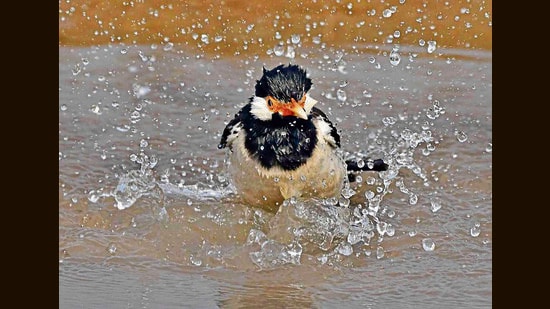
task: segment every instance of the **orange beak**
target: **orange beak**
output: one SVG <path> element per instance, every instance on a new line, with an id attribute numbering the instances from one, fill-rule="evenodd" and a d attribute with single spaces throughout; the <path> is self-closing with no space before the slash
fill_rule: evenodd
<path id="1" fill-rule="evenodd" d="M 307 120 L 308 116 L 304 108 L 305 102 L 305 96 L 299 101 L 297 101 L 293 98 L 291 98 L 291 102 L 287 103 L 283 103 L 279 101 L 272 97 L 268 96 L 266 99 L 269 109 L 273 112 L 277 112 L 284 116 L 293 116 Z M 268 103 L 271 102 L 271 105 Z"/>

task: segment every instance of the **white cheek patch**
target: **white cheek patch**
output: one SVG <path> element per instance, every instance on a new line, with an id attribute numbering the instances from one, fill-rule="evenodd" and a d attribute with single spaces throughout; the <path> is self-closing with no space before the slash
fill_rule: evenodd
<path id="1" fill-rule="evenodd" d="M 267 121 L 272 119 L 272 112 L 268 109 L 266 100 L 264 98 L 258 97 L 255 96 L 252 101 L 251 104 L 251 114 L 255 117 L 260 120 Z"/>

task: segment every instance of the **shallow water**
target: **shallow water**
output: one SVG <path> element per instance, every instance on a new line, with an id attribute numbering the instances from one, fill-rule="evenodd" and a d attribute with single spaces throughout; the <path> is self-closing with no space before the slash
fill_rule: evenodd
<path id="1" fill-rule="evenodd" d="M 61 308 L 123 308 L 215 307 L 384 308 L 488 308 L 492 306 L 492 53 L 439 48 L 434 54 L 415 47 L 400 46 L 398 64 L 389 63 L 392 46 L 347 48 L 356 52 L 327 49 L 306 51 L 292 59 L 272 55 L 229 60 L 195 56 L 175 47 L 167 50 L 155 45 L 115 46 L 74 48 L 60 47 L 59 76 L 59 295 Z M 392 166 L 388 173 L 361 175 L 369 193 L 337 201 L 288 201 L 276 215 L 238 202 L 224 176 L 225 153 L 216 147 L 225 124 L 253 93 L 255 80 L 260 77 L 262 66 L 270 67 L 290 61 L 305 67 L 313 80 L 311 95 L 341 131 L 343 148 L 346 152 L 384 158 Z"/>

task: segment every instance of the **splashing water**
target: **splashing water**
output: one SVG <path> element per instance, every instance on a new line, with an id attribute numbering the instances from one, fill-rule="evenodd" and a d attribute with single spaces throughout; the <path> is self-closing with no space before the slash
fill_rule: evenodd
<path id="1" fill-rule="evenodd" d="M 115 207 L 121 210 L 125 209 L 131 206 L 143 195 L 153 195 L 159 196 L 160 190 L 154 190 L 158 187 L 154 179 L 152 170 L 157 163 L 155 156 L 150 158 L 141 152 L 139 157 L 131 156 L 137 163 L 141 164 L 140 170 L 132 170 L 120 177 L 118 184 L 111 194 L 116 199 Z"/>
<path id="2" fill-rule="evenodd" d="M 302 263 L 304 255 L 313 255 L 315 260 L 322 264 L 331 263 L 355 256 L 383 259 L 390 254 L 383 248 L 384 240 L 410 231 L 401 231 L 396 221 L 396 211 L 390 208 L 385 199 L 387 194 L 403 194 L 410 207 L 418 207 L 427 202 L 433 214 L 442 207 L 436 198 L 424 201 L 421 192 L 409 183 L 408 172 L 420 179 L 421 183 L 429 184 L 427 175 L 415 157 L 418 152 L 424 149 L 435 151 L 436 139 L 432 134 L 433 122 L 446 112 L 439 101 L 429 96 L 429 107 L 421 112 L 415 120 L 421 127 L 405 122 L 406 117 L 395 115 L 380 117 L 383 126 L 375 135 L 386 141 L 385 148 L 381 149 L 383 159 L 389 166 L 387 171 L 362 176 L 357 175 L 358 188 L 346 183 L 339 198 L 302 200 L 292 199 L 286 200 L 275 215 L 258 221 L 248 230 L 247 253 L 251 262 L 263 270 L 289 264 L 298 265 Z M 111 191 L 103 189 L 91 190 L 88 195 L 88 200 L 94 203 L 103 197 L 113 197 L 116 209 L 123 210 L 133 206 L 140 198 L 149 197 L 164 203 L 165 196 L 170 195 L 183 200 L 190 209 L 201 209 L 195 201 L 218 201 L 235 193 L 227 181 L 222 181 L 223 185 L 213 186 L 210 180 L 206 185 L 199 183 L 188 185 L 171 183 L 167 171 L 157 177 L 155 168 L 158 162 L 157 157 L 146 155 L 144 151 L 153 144 L 146 138 L 139 138 L 140 154 L 130 156 L 130 161 L 140 164 L 139 168 L 119 175 L 116 187 Z M 331 90 L 336 100 L 343 104 L 355 98 L 344 89 L 348 85 L 347 81 L 340 81 L 339 87 Z M 134 82 L 131 93 L 136 98 L 152 97 L 152 85 Z M 345 156 L 357 158 L 358 167 L 372 167 L 375 162 L 360 153 L 352 154 L 346 152 Z M 141 123 L 146 121 L 147 113 L 142 113 L 142 107 L 140 103 L 132 110 L 136 115 L 134 120 Z M 389 55 L 391 66 L 397 66 L 402 61 L 396 46 Z M 207 265 L 207 260 L 199 255 L 189 255 L 189 262 L 196 266 Z M 288 46 L 281 44 L 272 49 L 276 56 L 284 56 Z M 205 123 L 210 123 L 213 116 L 203 111 L 197 116 Z M 335 63 L 344 66 L 343 53 L 336 52 Z M 291 37 L 287 43 L 299 44 L 299 37 Z M 167 210 L 161 207 L 160 217 L 168 216 Z M 368 62 L 377 64 L 376 58 L 371 57 Z M 364 97 L 373 98 L 369 90 Z M 382 135 L 389 132 L 389 137 Z M 226 177 L 220 173 L 219 178 Z M 389 189 L 395 185 L 396 190 Z"/>
<path id="3" fill-rule="evenodd" d="M 417 199 L 416 195 L 406 190 L 402 176 L 398 177 L 399 169 L 409 166 L 394 162 L 390 156 L 390 170 L 378 173 L 378 177 L 369 177 L 364 184 L 378 185 L 378 190 L 368 190 L 361 196 L 346 182 L 340 199 L 308 199 L 304 200 L 293 198 L 285 200 L 279 210 L 269 222 L 269 233 L 265 234 L 255 229 L 250 231 L 247 243 L 260 245 L 260 250 L 250 253 L 251 261 L 261 268 L 267 268 L 287 264 L 298 264 L 302 253 L 316 254 L 318 262 L 323 264 L 356 254 L 362 254 L 368 257 L 373 249 L 371 245 L 376 245 L 374 258 L 381 259 L 385 257 L 385 252 L 381 244 L 384 237 L 391 237 L 395 235 L 396 229 L 390 220 L 396 216 L 395 211 L 390 209 L 382 203 L 385 195 L 390 193 L 390 185 L 395 182 L 399 183 L 404 191 L 408 192 Z M 364 196 L 364 203 L 349 202 L 353 199 Z M 372 164 L 372 160 L 368 159 L 366 164 Z M 406 163 L 415 166 L 411 161 Z"/>
<path id="4" fill-rule="evenodd" d="M 165 196 L 175 196 L 179 198 L 187 198 L 189 207 L 192 205 L 192 200 L 210 201 L 215 200 L 219 200 L 228 195 L 233 193 L 233 187 L 226 185 L 218 185 L 214 188 L 210 185 L 205 185 L 200 183 L 185 185 L 182 183 L 174 184 L 170 183 L 167 170 L 158 177 L 155 172 L 155 168 L 158 163 L 157 157 L 153 155 L 149 156 L 144 153 L 143 149 L 148 146 L 148 142 L 144 139 L 139 141 L 142 151 L 138 154 L 131 154 L 129 160 L 140 165 L 139 169 L 131 170 L 121 175 L 116 186 L 113 190 L 109 191 L 103 188 L 93 189 L 88 192 L 88 200 L 93 203 L 97 203 L 102 198 L 106 198 L 113 197 L 115 201 L 114 206 L 121 211 L 132 206 L 142 197 L 147 197 L 155 199 L 162 204 Z"/>
<path id="5" fill-rule="evenodd" d="M 276 266 L 287 264 L 300 264 L 300 259 L 302 252 L 302 247 L 298 242 L 293 242 L 288 245 L 282 244 L 274 240 L 268 239 L 265 236 L 262 232 L 252 229 L 250 232 L 247 242 L 250 245 L 255 243 L 260 245 L 260 250 L 249 254 L 252 261 L 261 268 L 272 268 Z"/>

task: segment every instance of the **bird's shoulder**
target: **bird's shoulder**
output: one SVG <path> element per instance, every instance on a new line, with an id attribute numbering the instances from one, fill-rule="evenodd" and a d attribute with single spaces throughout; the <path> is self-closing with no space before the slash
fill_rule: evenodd
<path id="1" fill-rule="evenodd" d="M 251 108 L 250 104 L 247 104 L 239 110 L 234 117 L 226 126 L 224 130 L 219 144 L 218 145 L 219 150 L 227 146 L 231 146 L 232 142 L 238 137 L 239 133 L 243 127 L 243 122 L 251 117 L 250 112 L 250 108 Z"/>
<path id="2" fill-rule="evenodd" d="M 311 112 L 312 120 L 320 132 L 322 137 L 334 148 L 340 148 L 340 136 L 335 126 L 323 111 L 316 107 L 312 107 Z"/>

